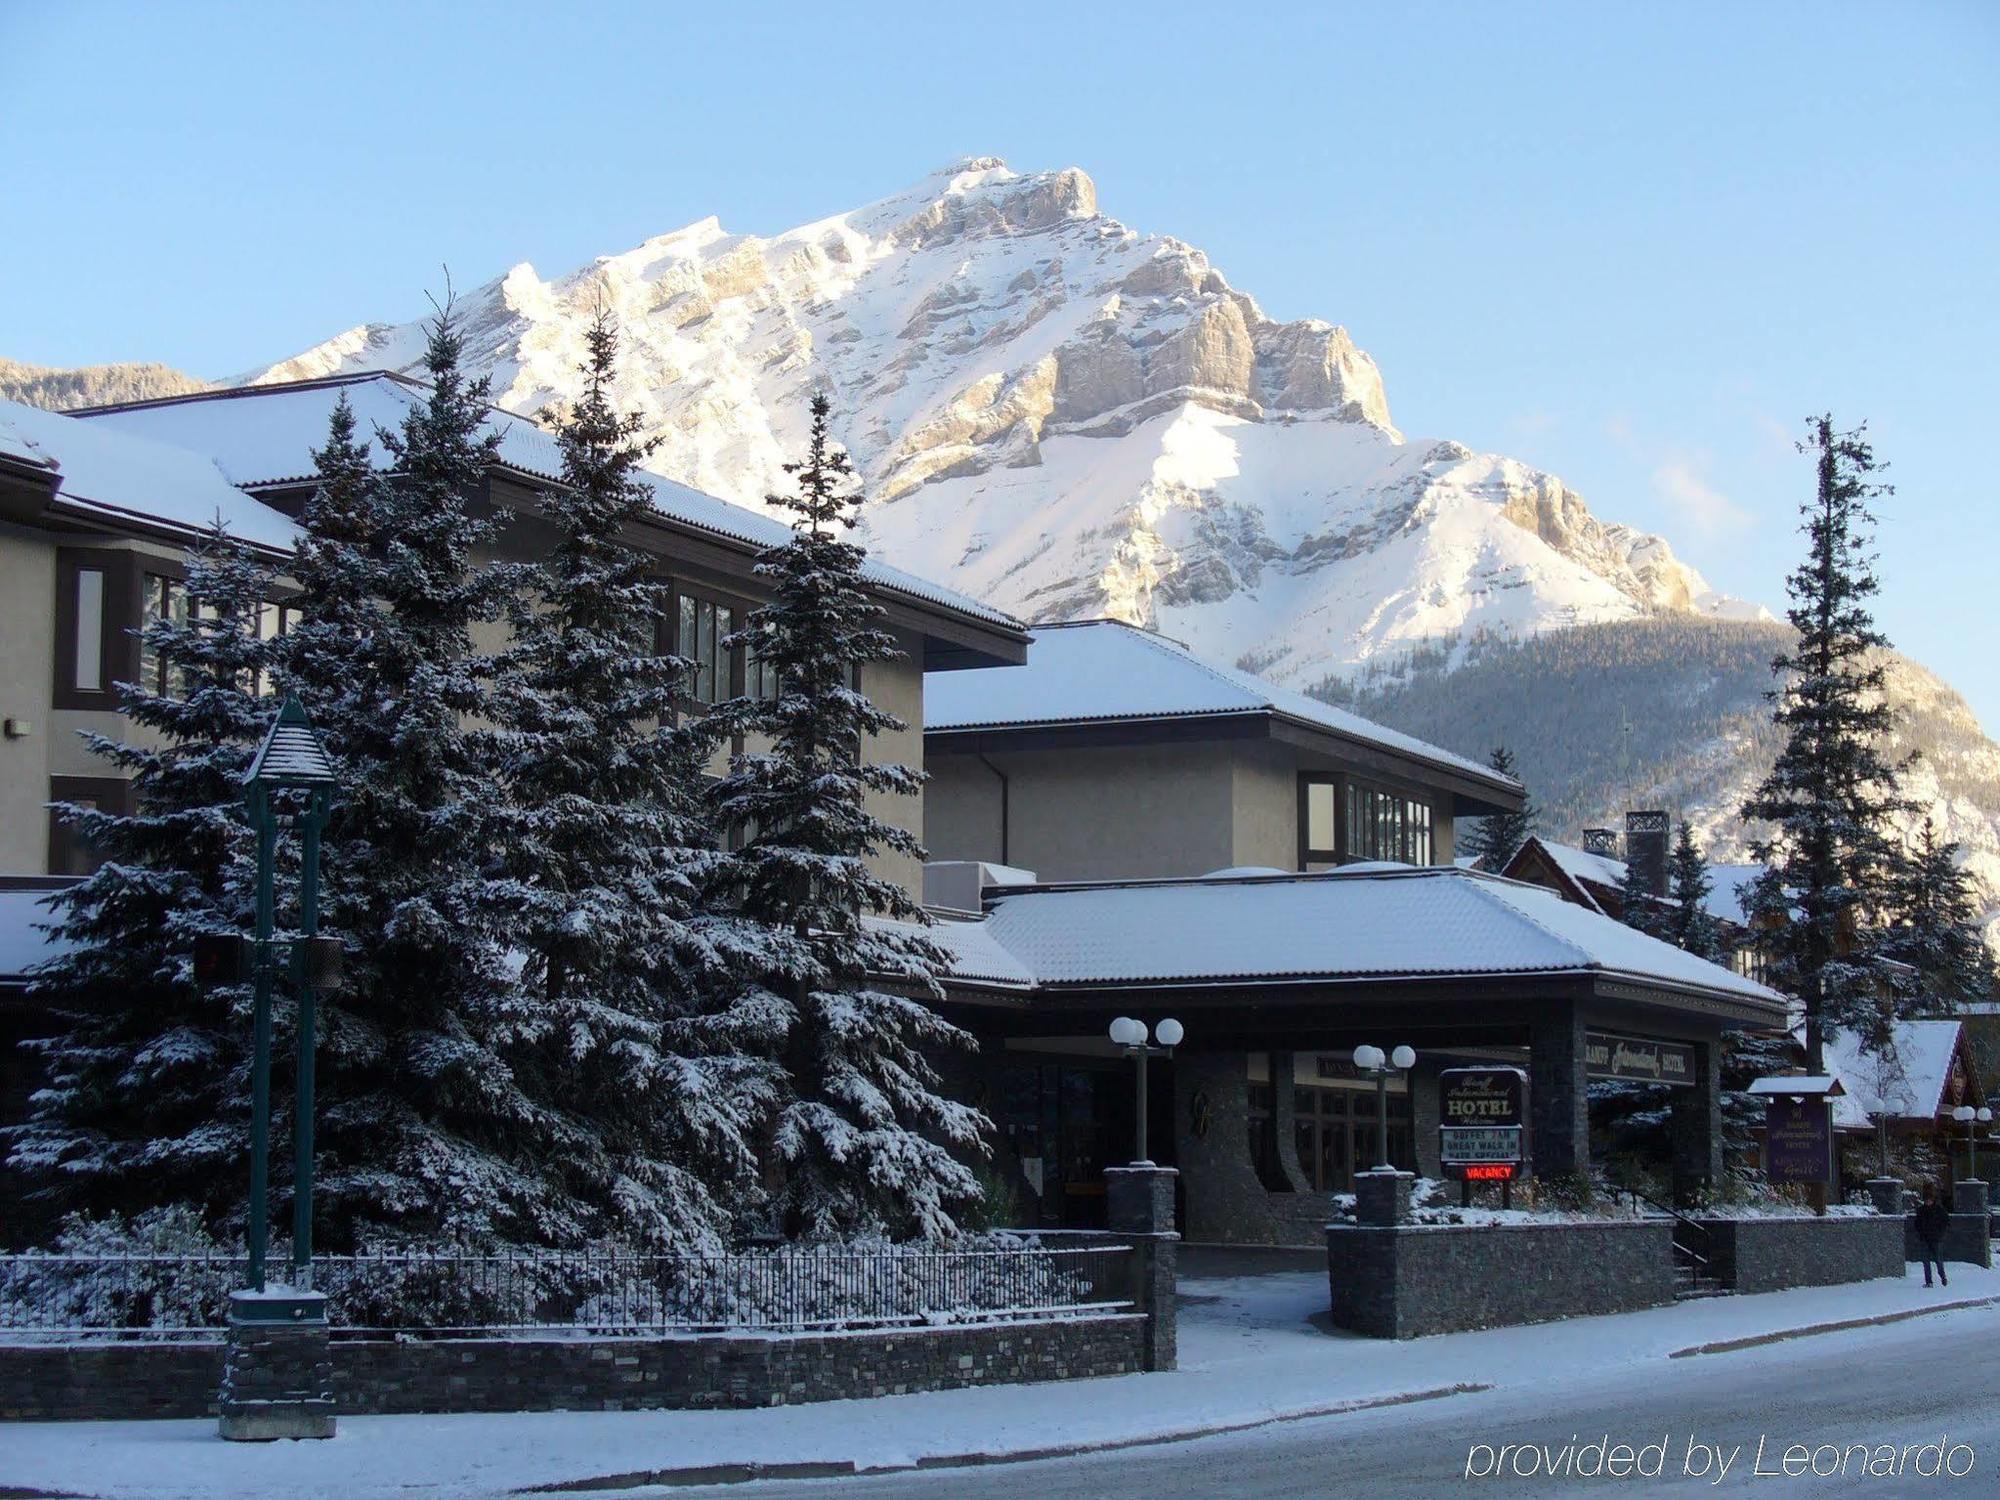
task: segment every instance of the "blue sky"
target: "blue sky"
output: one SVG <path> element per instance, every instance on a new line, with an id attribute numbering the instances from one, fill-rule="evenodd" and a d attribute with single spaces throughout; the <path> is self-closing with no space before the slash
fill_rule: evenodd
<path id="1" fill-rule="evenodd" d="M 1000 154 L 1019 170 L 1084 166 L 1114 217 L 1192 241 L 1275 316 L 1343 322 L 1380 363 L 1399 426 L 1513 454 L 1560 473 L 1602 516 L 1660 530 L 1719 587 L 1778 606 L 1809 470 L 1789 447 L 1809 411 L 1869 421 L 1899 492 L 1881 505 L 1882 623 L 1895 641 L 1967 692 L 1989 730 L 2000 730 L 2000 669 L 1985 611 L 1994 585 L 2000 321 L 2000 4 L 1502 5 L 631 6 L 60 4 L 0 0 L 0 206 L 0 354 L 52 365 L 153 358 L 213 377 L 294 352 L 360 320 L 415 316 L 445 263 L 467 285 L 528 259 L 547 275 L 714 212 L 732 229 L 769 232 L 884 196 L 959 155 Z"/>

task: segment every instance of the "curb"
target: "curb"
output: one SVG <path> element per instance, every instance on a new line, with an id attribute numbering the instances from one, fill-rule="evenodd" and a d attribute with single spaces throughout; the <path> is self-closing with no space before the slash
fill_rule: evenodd
<path id="1" fill-rule="evenodd" d="M 997 1453 L 979 1452 L 922 1456 L 911 1462 L 861 1466 L 851 1461 L 776 1463 L 733 1463 L 633 1472 L 538 1485 L 511 1492 L 515 1494 L 580 1493 L 654 1487 L 693 1487 L 788 1479 L 810 1479 L 921 1472 L 1022 1463 L 1164 1445 L 1253 1430 L 1272 1425 L 1471 1394 L 1493 1389 L 1490 1384 L 1462 1383 L 1449 1386 L 1353 1400 L 1239 1422 L 1186 1428 L 1168 1432 Z"/>
<path id="2" fill-rule="evenodd" d="M 1985 1296 L 1859 1318 L 1811 1325 L 1804 1327 L 1700 1345 L 1674 1351 L 1667 1357 L 1676 1359 L 1740 1351 L 1805 1337 L 1875 1326 L 1883 1326 L 1941 1313 L 2000 1304 L 2000 1296 Z"/>

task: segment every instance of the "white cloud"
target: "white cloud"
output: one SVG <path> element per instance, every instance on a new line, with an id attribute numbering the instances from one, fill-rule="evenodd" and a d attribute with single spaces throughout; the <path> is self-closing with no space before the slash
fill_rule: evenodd
<path id="1" fill-rule="evenodd" d="M 1655 494 L 1674 510 L 1677 515 L 1705 537 L 1744 527 L 1752 519 L 1748 512 L 1706 480 L 1694 459 L 1673 456 L 1654 468 L 1652 477 Z"/>

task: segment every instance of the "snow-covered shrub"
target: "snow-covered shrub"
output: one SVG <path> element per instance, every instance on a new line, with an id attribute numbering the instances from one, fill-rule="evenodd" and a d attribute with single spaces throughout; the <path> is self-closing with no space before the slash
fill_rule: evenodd
<path id="1" fill-rule="evenodd" d="M 0 1260 L 0 1329 L 135 1329 L 182 1330 L 219 1327 L 226 1323 L 229 1293 L 244 1284 L 247 1262 L 211 1238 L 194 1207 L 180 1206 L 150 1210 L 127 1220 L 115 1215 L 94 1219 L 75 1214 L 66 1218 L 51 1250 Z"/>

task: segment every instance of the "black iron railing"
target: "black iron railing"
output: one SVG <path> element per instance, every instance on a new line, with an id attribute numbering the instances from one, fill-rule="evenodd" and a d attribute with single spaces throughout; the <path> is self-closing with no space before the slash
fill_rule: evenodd
<path id="1" fill-rule="evenodd" d="M 1068 1248 L 931 1249 L 910 1247 L 782 1248 L 707 1255 L 651 1255 L 584 1251 L 499 1254 L 429 1252 L 316 1258 L 312 1288 L 325 1293 L 336 1330 L 437 1336 L 555 1330 L 623 1334 L 750 1330 L 779 1331 L 1044 1319 L 1128 1307 L 1129 1246 L 1113 1245 Z M 246 1285 L 247 1259 L 220 1255 L 91 1256 L 27 1254 L 0 1256 L 0 1338 L 84 1335 L 179 1337 L 213 1335 L 226 1327 L 229 1293 Z"/>

